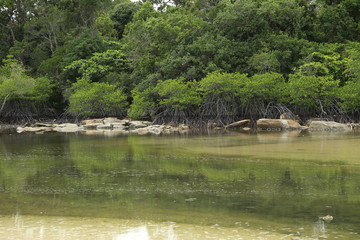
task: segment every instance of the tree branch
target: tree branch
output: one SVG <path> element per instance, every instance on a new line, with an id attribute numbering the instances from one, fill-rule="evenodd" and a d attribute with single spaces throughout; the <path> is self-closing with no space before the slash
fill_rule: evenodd
<path id="1" fill-rule="evenodd" d="M 0 115 L 4 107 L 7 100 L 7 98 L 12 94 L 7 94 L 4 99 L 2 105 L 0 109 Z"/>

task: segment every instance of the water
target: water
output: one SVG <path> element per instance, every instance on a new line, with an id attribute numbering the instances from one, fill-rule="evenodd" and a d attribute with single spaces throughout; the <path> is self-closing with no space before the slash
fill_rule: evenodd
<path id="1" fill-rule="evenodd" d="M 247 134 L 236 132 L 229 133 L 167 136 L 95 136 L 83 134 L 0 134 L 0 239 L 200 239 L 360 239 L 360 133 L 314 133 L 286 132 Z M 328 223 L 318 218 L 328 215 L 333 216 L 333 220 Z"/>

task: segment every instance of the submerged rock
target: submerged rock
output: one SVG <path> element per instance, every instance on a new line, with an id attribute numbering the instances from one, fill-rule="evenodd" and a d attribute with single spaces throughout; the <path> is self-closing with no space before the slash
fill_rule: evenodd
<path id="1" fill-rule="evenodd" d="M 327 216 L 319 217 L 319 221 L 320 220 L 327 222 L 331 222 L 333 220 L 333 216 L 329 215 L 325 215 Z"/>

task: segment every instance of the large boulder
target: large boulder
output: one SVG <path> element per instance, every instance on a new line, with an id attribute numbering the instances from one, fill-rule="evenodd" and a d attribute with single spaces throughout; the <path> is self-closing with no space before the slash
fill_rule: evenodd
<path id="1" fill-rule="evenodd" d="M 309 130 L 312 131 L 347 131 L 351 130 L 351 127 L 347 125 L 332 121 L 319 121 L 315 120 L 317 121 L 309 121 Z"/>
<path id="2" fill-rule="evenodd" d="M 298 122 L 294 120 L 284 119 L 261 119 L 257 120 L 257 125 L 258 129 L 273 130 L 293 129 L 304 129 Z"/>

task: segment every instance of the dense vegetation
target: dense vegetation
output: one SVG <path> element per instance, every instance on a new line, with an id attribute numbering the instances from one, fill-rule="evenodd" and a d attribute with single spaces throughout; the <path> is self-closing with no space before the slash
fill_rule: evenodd
<path id="1" fill-rule="evenodd" d="M 77 118 L 111 116 L 151 119 L 159 123 L 186 123 L 196 125 L 205 125 L 210 123 L 225 124 L 242 118 L 277 117 L 284 112 L 292 112 L 301 118 L 318 117 L 342 121 L 359 120 L 360 112 L 360 2 L 356 0 L 204 0 L 148 1 L 135 3 L 127 0 L 26 0 L 0 0 L 0 17 L 0 117 L 2 121 L 20 121 L 25 119 L 70 117 Z"/>

